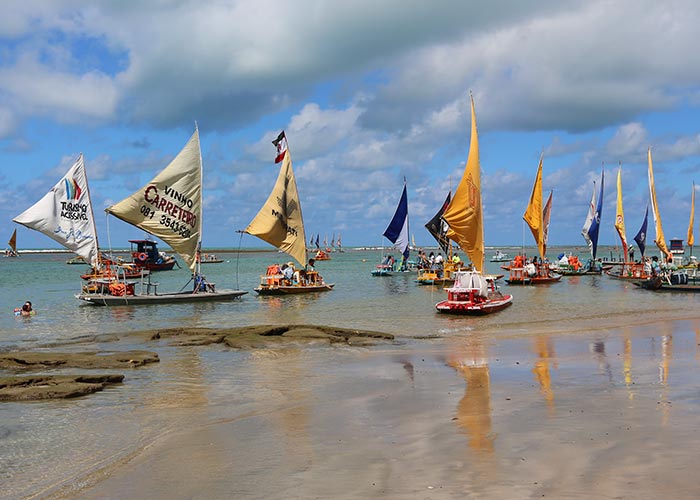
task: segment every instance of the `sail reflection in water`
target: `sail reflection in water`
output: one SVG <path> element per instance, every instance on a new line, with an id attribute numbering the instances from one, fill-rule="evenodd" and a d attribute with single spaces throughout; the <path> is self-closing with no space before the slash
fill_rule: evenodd
<path id="1" fill-rule="evenodd" d="M 488 361 L 488 355 L 486 347 L 480 339 L 474 338 L 462 341 L 465 342 L 454 349 L 448 361 L 449 365 L 462 375 L 466 383 L 465 393 L 458 405 L 456 422 L 469 439 L 469 447 L 477 453 L 485 455 L 492 455 L 494 451 L 494 444 L 495 438 L 492 430 L 490 377 Z"/>
<path id="2" fill-rule="evenodd" d="M 535 340 L 535 351 L 538 357 L 532 370 L 539 384 L 541 392 L 545 399 L 550 416 L 553 416 L 555 408 L 554 401 L 554 394 L 552 388 L 552 384 L 550 368 L 550 362 L 555 357 L 554 346 L 549 336 L 538 336 Z"/>

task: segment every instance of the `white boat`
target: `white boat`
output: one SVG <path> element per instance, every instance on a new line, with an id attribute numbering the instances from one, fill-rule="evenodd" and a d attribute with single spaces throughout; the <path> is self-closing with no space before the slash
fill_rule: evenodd
<path id="1" fill-rule="evenodd" d="M 189 141 L 171 163 L 142 188 L 118 203 L 106 209 L 108 213 L 161 239 L 177 252 L 192 271 L 191 286 L 187 291 L 162 293 L 157 290 L 157 285 L 151 282 L 150 274 L 142 281 L 124 279 L 117 273 L 117 278 L 90 280 L 76 297 L 87 303 L 97 305 L 130 305 L 229 300 L 245 295 L 246 291 L 219 288 L 201 274 L 199 254 L 201 250 L 202 234 L 202 164 L 198 129 L 195 130 Z M 139 282 L 142 286 L 137 290 Z"/>
<path id="2" fill-rule="evenodd" d="M 511 260 L 508 254 L 500 251 L 501 250 L 497 250 L 490 260 L 492 262 L 508 262 Z"/>

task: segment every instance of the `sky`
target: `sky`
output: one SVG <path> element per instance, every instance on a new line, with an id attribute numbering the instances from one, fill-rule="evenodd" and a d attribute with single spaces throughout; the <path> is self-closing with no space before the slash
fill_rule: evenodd
<path id="1" fill-rule="evenodd" d="M 543 190 L 554 192 L 549 245 L 585 245 L 581 232 L 594 186 L 605 171 L 604 198 L 599 245 L 615 245 L 616 176 L 620 164 L 628 241 L 638 232 L 648 200 L 647 149 L 652 149 L 657 196 L 666 239 L 687 237 L 694 180 L 700 183 L 700 34 L 700 3 L 693 1 L 523 1 L 305 0 L 156 0 L 150 1 L 6 0 L 0 22 L 0 238 L 18 227 L 18 248 L 53 248 L 56 244 L 47 237 L 12 223 L 11 219 L 40 199 L 83 152 L 101 245 L 122 248 L 145 233 L 103 213 L 105 208 L 136 191 L 172 160 L 199 126 L 204 168 L 204 248 L 268 246 L 250 235 L 240 235 L 268 197 L 279 171 L 271 141 L 284 129 L 297 181 L 307 234 L 342 235 L 343 246 L 389 245 L 381 235 L 391 219 L 407 179 L 410 228 L 418 246 L 434 243 L 424 226 L 462 177 L 470 140 L 469 93 L 474 97 L 479 135 L 486 246 L 534 245 L 522 218 L 543 153 Z M 695 238 L 700 240 L 700 220 L 695 222 Z"/>

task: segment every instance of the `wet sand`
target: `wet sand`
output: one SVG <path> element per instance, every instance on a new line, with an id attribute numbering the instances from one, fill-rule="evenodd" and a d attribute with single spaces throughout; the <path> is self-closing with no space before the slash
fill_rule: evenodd
<path id="1" fill-rule="evenodd" d="M 120 462 L 106 466 L 55 496 L 79 499 L 131 498 L 246 499 L 440 499 L 463 498 L 495 499 L 558 498 L 682 499 L 700 497 L 700 486 L 694 473 L 700 441 L 700 322 L 688 321 L 564 335 L 539 335 L 534 332 L 503 339 L 469 337 L 401 342 L 364 347 L 354 346 L 255 350 L 231 368 L 231 379 L 244 380 L 246 389 L 228 390 L 225 383 L 206 388 L 196 400 L 185 399 L 166 408 L 173 420 L 189 423 L 164 434 Z"/>

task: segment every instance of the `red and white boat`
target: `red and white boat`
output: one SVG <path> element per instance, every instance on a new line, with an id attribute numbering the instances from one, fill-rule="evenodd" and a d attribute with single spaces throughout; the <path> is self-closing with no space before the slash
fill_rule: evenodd
<path id="1" fill-rule="evenodd" d="M 455 279 L 455 285 L 446 289 L 449 298 L 436 304 L 437 311 L 443 313 L 474 315 L 484 315 L 499 311 L 511 305 L 513 301 L 513 295 L 505 295 L 500 292 L 493 276 L 483 276 L 479 271 L 458 271 L 454 273 Z"/>

